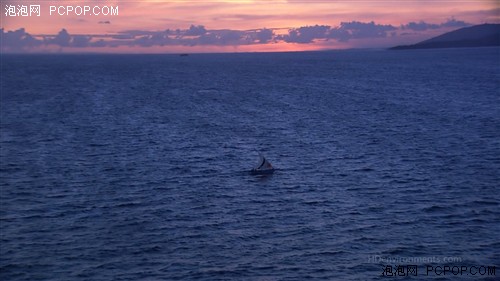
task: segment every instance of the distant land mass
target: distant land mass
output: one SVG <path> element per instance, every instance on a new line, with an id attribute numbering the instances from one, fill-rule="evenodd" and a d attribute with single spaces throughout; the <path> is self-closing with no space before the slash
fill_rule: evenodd
<path id="1" fill-rule="evenodd" d="M 392 50 L 420 49 L 439 48 L 450 48 L 473 47 L 500 46 L 500 24 L 482 24 L 463 28 L 443 34 L 439 36 L 411 45 L 403 45 L 390 48 Z"/>

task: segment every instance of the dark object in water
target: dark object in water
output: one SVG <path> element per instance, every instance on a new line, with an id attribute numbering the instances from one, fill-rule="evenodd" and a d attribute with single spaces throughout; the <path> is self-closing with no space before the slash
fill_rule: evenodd
<path id="1" fill-rule="evenodd" d="M 260 159 L 259 160 L 258 165 L 249 172 L 253 175 L 254 175 L 273 174 L 275 170 L 271 163 L 267 160 L 266 161 L 265 157 L 260 154 L 259 155 Z"/>
<path id="2" fill-rule="evenodd" d="M 253 175 L 266 175 L 273 174 L 275 170 L 274 168 L 272 169 L 265 169 L 261 170 L 255 169 L 253 169 L 249 172 Z"/>

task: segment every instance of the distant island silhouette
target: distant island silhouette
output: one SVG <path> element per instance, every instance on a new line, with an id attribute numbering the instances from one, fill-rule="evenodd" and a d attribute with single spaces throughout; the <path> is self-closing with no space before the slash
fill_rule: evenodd
<path id="1" fill-rule="evenodd" d="M 450 48 L 473 47 L 500 46 L 500 24 L 481 24 L 452 31 L 430 39 L 411 45 L 403 45 L 390 48 L 390 50 L 424 49 L 437 48 Z"/>

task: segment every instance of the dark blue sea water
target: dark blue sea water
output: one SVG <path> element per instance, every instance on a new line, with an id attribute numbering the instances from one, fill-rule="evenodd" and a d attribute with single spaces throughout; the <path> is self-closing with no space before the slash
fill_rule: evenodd
<path id="1" fill-rule="evenodd" d="M 481 279 L 487 275 L 426 274 L 426 266 L 496 266 L 496 279 L 500 278 L 500 48 L 408 51 L 345 51 L 306 53 L 159 55 L 2 55 L 0 114 L 0 280 L 388 280 L 382 275 L 386 266 L 417 265 L 418 278 L 444 280 Z M 279 169 L 273 175 L 265 177 L 248 175 L 260 151 Z"/>

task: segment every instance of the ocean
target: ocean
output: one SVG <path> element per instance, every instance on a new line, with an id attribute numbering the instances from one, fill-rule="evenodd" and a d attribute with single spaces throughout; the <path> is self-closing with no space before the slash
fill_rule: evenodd
<path id="1" fill-rule="evenodd" d="M 251 53 L 171 55 L 1 55 L 0 134 L 0 280 L 387 280 L 388 276 L 444 280 L 485 279 L 498 280 L 500 271 L 500 47 L 409 51 L 361 50 L 289 53 Z M 248 174 L 256 163 L 260 152 L 278 169 L 268 177 Z"/>

